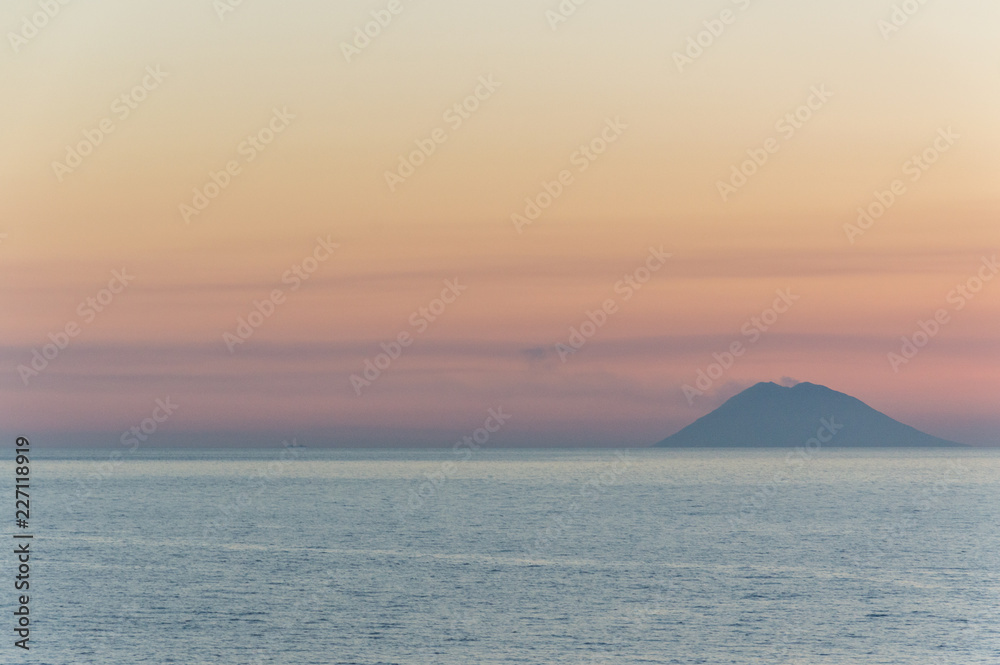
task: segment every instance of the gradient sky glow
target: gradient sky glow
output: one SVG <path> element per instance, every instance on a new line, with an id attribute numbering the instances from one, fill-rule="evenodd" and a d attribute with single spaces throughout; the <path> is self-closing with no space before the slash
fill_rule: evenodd
<path id="1" fill-rule="evenodd" d="M 39 4 L 13 0 L 0 9 L 0 82 L 7 101 L 0 108 L 0 288 L 2 431 L 26 435 L 95 433 L 112 438 L 148 415 L 156 398 L 168 395 L 181 406 L 162 431 L 189 443 L 205 432 L 267 443 L 287 438 L 344 445 L 448 445 L 481 423 L 488 408 L 500 405 L 513 416 L 496 445 L 646 445 L 678 430 L 745 386 L 784 377 L 828 385 L 933 435 L 981 445 L 1000 443 L 1000 278 L 989 281 L 959 311 L 948 293 L 974 276 L 1000 242 L 1000 5 L 973 0 L 930 1 L 886 39 L 878 27 L 893 11 L 892 0 L 805 3 L 786 0 L 680 2 L 589 0 L 553 31 L 545 16 L 559 1 L 400 0 L 403 10 L 349 63 L 340 49 L 388 1 L 247 0 L 220 19 L 211 0 L 70 2 L 15 51 L 10 38 Z M 742 335 L 741 326 L 770 306 L 781 288 L 801 298 L 692 405 L 681 390 Z M 348 379 L 403 330 L 414 335 L 414 343 L 359 398 Z M 287 298 L 247 341 L 230 353 L 222 337 L 275 288 Z M 440 126 L 448 138 L 395 192 L 388 190 L 384 174 Z M 562 362 L 555 347 L 610 297 L 621 307 L 579 351 Z M 538 220 L 518 233 L 510 218 L 566 168 L 574 179 Z M 897 177 L 907 190 L 853 245 L 843 229 Z M 80 334 L 26 385 L 16 369 L 70 322 L 80 323 Z M 896 373 L 886 358 L 940 308 L 950 315 L 938 334 Z M 205 210 L 186 223 L 178 209 L 232 159 L 242 170 Z M 773 136 L 780 148 L 724 203 L 716 184 Z M 116 127 L 60 182 L 51 165 L 109 116 Z M 727 8 L 736 19 L 681 72 L 673 54 Z M 88 324 L 76 308 L 123 268 L 136 279 Z M 627 303 L 614 284 L 643 264 L 651 245 L 673 255 Z M 570 157 L 615 117 L 628 128 L 582 173 Z M 455 278 L 468 288 L 422 333 L 408 319 Z M 319 236 L 340 246 L 295 292 L 281 275 L 312 253 Z M 449 128 L 444 112 L 473 92 L 482 76 L 501 84 L 458 129 Z M 240 152 L 241 143 L 267 125 L 275 108 L 296 116 L 251 163 Z M 959 138 L 914 182 L 903 166 L 949 128 Z M 157 66 L 168 75 L 122 120 L 111 105 Z M 833 94 L 789 139 L 775 128 L 820 86 Z"/>

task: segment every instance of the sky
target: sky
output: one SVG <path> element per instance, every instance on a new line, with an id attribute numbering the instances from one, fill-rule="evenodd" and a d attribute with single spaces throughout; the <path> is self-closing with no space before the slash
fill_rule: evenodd
<path id="1" fill-rule="evenodd" d="M 927 433 L 976 445 L 1000 443 L 1000 286 L 995 261 L 1000 233 L 1000 5 L 973 0 L 942 2 L 739 0 L 664 3 L 642 0 L 460 2 L 456 0 L 263 1 L 11 0 L 0 9 L 0 85 L 6 102 L 0 106 L 0 432 L 51 441 L 113 441 L 134 426 L 155 443 L 276 445 L 291 438 L 316 446 L 449 445 L 480 428 L 492 408 L 509 415 L 489 445 L 642 446 L 663 439 L 757 381 L 810 381 L 841 390 Z"/>

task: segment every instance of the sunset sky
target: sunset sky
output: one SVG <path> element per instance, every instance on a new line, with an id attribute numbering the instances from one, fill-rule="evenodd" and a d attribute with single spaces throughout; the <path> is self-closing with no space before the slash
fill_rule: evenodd
<path id="1" fill-rule="evenodd" d="M 91 0 L 66 4 L 12 0 L 0 8 L 0 87 L 0 287 L 2 432 L 56 441 L 115 440 L 167 397 L 180 406 L 149 442 L 277 444 L 290 436 L 314 445 L 448 445 L 481 425 L 490 407 L 512 414 L 494 445 L 647 445 L 672 433 L 756 381 L 811 381 L 842 391 L 930 434 L 977 445 L 1000 444 L 1000 278 L 995 278 L 1000 231 L 1000 4 L 975 0 L 917 3 L 911 17 L 887 0 L 658 2 L 589 0 L 564 17 L 558 0 L 277 2 Z M 743 353 L 691 401 L 683 392 L 737 341 Z M 374 380 L 365 379 L 365 367 L 402 335 L 409 342 Z M 922 324 L 936 333 L 903 364 L 890 362 Z M 569 338 L 599 309 L 602 325 L 571 355 Z M 763 330 L 754 323 L 779 299 L 778 290 L 797 298 Z M 270 314 L 244 340 L 238 329 L 257 301 Z M 860 228 L 858 208 L 886 211 Z"/>

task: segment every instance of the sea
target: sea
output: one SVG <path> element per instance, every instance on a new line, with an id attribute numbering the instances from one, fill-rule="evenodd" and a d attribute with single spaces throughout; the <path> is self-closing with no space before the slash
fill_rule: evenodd
<path id="1" fill-rule="evenodd" d="M 0 663 L 135 665 L 140 664 L 563 664 L 971 665 L 1000 663 L 1000 449 L 766 449 L 356 450 L 276 447 L 271 449 L 34 449 L 30 463 L 30 521 L 26 529 L 14 526 L 13 459 L 3 462 L 0 493 L 8 499 Z M 14 591 L 17 566 L 14 534 L 30 535 L 30 591 Z M 29 595 L 30 650 L 15 646 L 20 593 Z"/>

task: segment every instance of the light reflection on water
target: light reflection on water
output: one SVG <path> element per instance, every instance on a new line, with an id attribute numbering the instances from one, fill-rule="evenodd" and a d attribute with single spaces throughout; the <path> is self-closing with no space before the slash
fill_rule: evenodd
<path id="1" fill-rule="evenodd" d="M 1000 663 L 1000 633 L 997 629 L 1000 453 L 980 450 L 823 450 L 803 464 L 789 465 L 785 451 L 609 451 L 484 450 L 464 461 L 449 451 L 327 451 L 309 448 L 281 461 L 280 450 L 138 450 L 119 464 L 107 465 L 109 451 L 38 451 L 33 462 L 33 649 L 24 662 L 53 663 L 740 663 Z M 2 490 L 8 492 L 12 469 L 4 468 Z"/>

